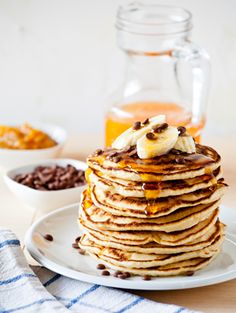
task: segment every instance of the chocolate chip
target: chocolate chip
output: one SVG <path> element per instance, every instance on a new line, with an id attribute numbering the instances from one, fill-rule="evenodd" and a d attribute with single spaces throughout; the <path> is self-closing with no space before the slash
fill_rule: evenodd
<path id="1" fill-rule="evenodd" d="M 179 135 L 180 136 L 181 136 L 185 134 L 186 132 L 186 128 L 184 126 L 180 126 L 178 127 Z"/>
<path id="2" fill-rule="evenodd" d="M 151 280 L 151 276 L 147 275 L 144 275 L 143 277 L 143 281 L 144 280 L 148 281 Z"/>
<path id="3" fill-rule="evenodd" d="M 109 276 L 110 274 L 110 272 L 106 270 L 103 270 L 101 274 L 104 276 Z"/>
<path id="4" fill-rule="evenodd" d="M 141 123 L 142 122 L 139 121 L 135 122 L 133 126 L 133 130 L 139 130 L 141 127 Z"/>
<path id="5" fill-rule="evenodd" d="M 148 118 L 141 124 L 145 125 L 149 124 L 149 119 Z"/>
<path id="6" fill-rule="evenodd" d="M 129 272 L 126 272 L 122 273 L 122 272 L 118 274 L 117 277 L 121 279 L 126 279 L 130 277 L 131 276 Z"/>
<path id="7" fill-rule="evenodd" d="M 178 164 L 185 164 L 186 162 L 186 161 L 183 157 L 177 156 L 176 156 L 174 160 L 175 163 Z"/>
<path id="8" fill-rule="evenodd" d="M 112 151 L 114 152 L 110 152 L 108 155 L 109 158 L 112 158 L 117 156 L 118 154 L 118 152 L 116 151 Z"/>
<path id="9" fill-rule="evenodd" d="M 54 239 L 52 235 L 48 234 L 45 234 L 44 236 L 44 240 L 45 239 L 48 241 L 53 241 L 53 239 Z"/>
<path id="10" fill-rule="evenodd" d="M 117 156 L 113 158 L 112 157 L 112 161 L 116 163 L 120 162 L 122 158 L 120 157 L 122 156 Z"/>
<path id="11" fill-rule="evenodd" d="M 83 249 L 79 248 L 78 251 L 82 256 L 83 254 L 84 256 L 85 252 Z"/>
<path id="12" fill-rule="evenodd" d="M 15 176 L 14 180 L 22 184 L 34 189 L 43 191 L 58 190 L 71 188 L 86 184 L 84 172 L 83 170 L 79 170 L 69 164 L 65 167 L 56 165 L 50 166 L 39 166 L 34 169 L 31 173 L 21 174 Z"/>
<path id="13" fill-rule="evenodd" d="M 154 127 L 153 128 L 154 133 L 159 133 L 163 132 L 167 127 L 168 129 L 168 124 L 166 123 L 162 123 L 164 124 L 158 125 Z"/>
<path id="14" fill-rule="evenodd" d="M 129 145 L 130 146 L 126 146 L 125 148 L 119 150 L 120 153 L 125 153 L 130 151 L 133 147 Z"/>
<path id="15" fill-rule="evenodd" d="M 79 242 L 81 238 L 81 236 L 78 236 L 75 240 L 75 242 Z"/>
<path id="16" fill-rule="evenodd" d="M 104 264 L 98 264 L 97 267 L 97 269 L 102 270 L 106 268 Z"/>
<path id="17" fill-rule="evenodd" d="M 170 153 L 177 155 L 181 154 L 181 151 L 173 148 L 170 150 Z"/>
<path id="18" fill-rule="evenodd" d="M 155 140 L 156 138 L 154 134 L 154 133 L 149 132 L 149 133 L 146 134 L 146 138 L 150 140 Z"/>
<path id="19" fill-rule="evenodd" d="M 127 273 L 122 273 L 117 276 L 117 277 L 121 279 L 126 279 L 129 277 L 125 274 Z"/>
<path id="20" fill-rule="evenodd" d="M 117 271 L 114 273 L 114 277 L 117 277 L 121 274 L 123 273 L 121 271 Z"/>
<path id="21" fill-rule="evenodd" d="M 194 271 L 187 271 L 186 274 L 186 276 L 193 276 L 194 275 Z"/>
<path id="22" fill-rule="evenodd" d="M 133 156 L 137 154 L 137 149 L 135 148 L 129 152 L 128 155 L 129 156 Z"/>
<path id="23" fill-rule="evenodd" d="M 75 249 L 79 249 L 79 247 L 77 243 L 76 242 L 72 244 L 72 247 Z"/>
<path id="24" fill-rule="evenodd" d="M 103 150 L 101 149 L 97 149 L 94 154 L 96 155 L 94 156 L 98 156 L 102 154 L 103 152 Z"/>

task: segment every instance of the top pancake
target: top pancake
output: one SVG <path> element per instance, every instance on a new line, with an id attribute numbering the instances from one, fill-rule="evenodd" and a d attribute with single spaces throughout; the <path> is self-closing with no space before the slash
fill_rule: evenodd
<path id="1" fill-rule="evenodd" d="M 190 154 L 183 153 L 173 150 L 165 155 L 150 159 L 140 159 L 137 155 L 136 151 L 134 147 L 128 147 L 127 149 L 119 150 L 111 148 L 102 151 L 96 152 L 89 156 L 87 160 L 88 166 L 94 170 L 99 172 L 107 176 L 130 181 L 145 182 L 160 181 L 182 179 L 187 179 L 203 175 L 207 173 L 211 173 L 220 166 L 220 161 L 221 159 L 218 153 L 213 149 L 209 147 L 197 144 L 196 147 L 196 153 Z"/>

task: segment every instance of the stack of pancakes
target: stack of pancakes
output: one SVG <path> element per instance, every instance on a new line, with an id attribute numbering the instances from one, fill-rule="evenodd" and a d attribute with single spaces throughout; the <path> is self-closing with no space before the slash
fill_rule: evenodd
<path id="1" fill-rule="evenodd" d="M 196 145 L 196 153 L 188 154 L 173 149 L 167 154 L 151 159 L 139 159 L 135 146 L 119 150 L 111 148 L 97 151 L 87 158 L 88 166 L 87 174 L 88 188 L 84 191 L 80 208 L 79 223 L 84 232 L 79 243 L 80 248 L 84 249 L 87 253 L 96 258 L 110 268 L 139 275 L 166 276 L 192 273 L 208 265 L 219 253 L 224 236 L 224 226 L 218 219 L 220 200 L 226 188 L 222 175 L 220 164 L 220 157 L 215 150 L 206 146 Z"/>

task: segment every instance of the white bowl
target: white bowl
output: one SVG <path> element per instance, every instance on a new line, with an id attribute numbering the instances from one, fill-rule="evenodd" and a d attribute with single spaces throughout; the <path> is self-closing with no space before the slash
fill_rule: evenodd
<path id="1" fill-rule="evenodd" d="M 49 148 L 41 149 L 21 149 L 23 150 L 6 149 L 0 148 L 0 168 L 7 170 L 13 168 L 42 160 L 58 157 L 63 147 L 66 140 L 66 133 L 64 129 L 60 127 L 51 125 L 35 123 L 31 126 L 43 131 L 58 143 L 54 146 Z"/>
<path id="2" fill-rule="evenodd" d="M 23 202 L 27 205 L 41 211 L 42 213 L 46 213 L 63 206 L 78 202 L 79 202 L 81 193 L 85 186 L 76 187 L 67 189 L 60 190 L 44 191 L 34 189 L 19 183 L 14 180 L 14 177 L 19 174 L 22 174 L 32 172 L 36 167 L 40 165 L 45 166 L 50 166 L 57 165 L 65 167 L 68 163 L 72 165 L 78 169 L 85 170 L 87 167 L 86 163 L 84 162 L 71 159 L 52 159 L 21 167 L 16 168 L 9 171 L 4 175 L 4 179 L 6 184 L 12 193 L 16 196 Z"/>

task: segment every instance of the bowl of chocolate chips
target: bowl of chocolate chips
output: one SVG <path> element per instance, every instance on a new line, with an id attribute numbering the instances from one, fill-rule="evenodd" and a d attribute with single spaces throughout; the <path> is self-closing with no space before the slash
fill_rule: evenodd
<path id="1" fill-rule="evenodd" d="M 6 184 L 12 193 L 27 205 L 43 212 L 41 213 L 46 213 L 61 207 L 80 201 L 80 195 L 86 184 L 85 175 L 86 163 L 77 160 L 69 159 L 51 159 L 49 160 L 40 162 L 40 163 L 19 167 L 11 170 L 6 173 L 4 179 Z"/>

